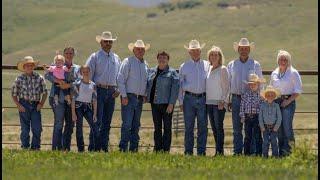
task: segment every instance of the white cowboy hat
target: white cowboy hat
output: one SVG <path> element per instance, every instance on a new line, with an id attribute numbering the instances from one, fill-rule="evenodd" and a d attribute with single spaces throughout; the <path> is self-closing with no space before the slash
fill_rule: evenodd
<path id="1" fill-rule="evenodd" d="M 266 99 L 265 96 L 266 93 L 273 92 L 275 94 L 275 98 L 273 99 L 275 99 L 280 96 L 280 91 L 272 86 L 270 85 L 265 88 L 267 89 L 262 90 L 260 93 L 261 96 L 265 99 Z"/>
<path id="2" fill-rule="evenodd" d="M 184 45 L 184 48 L 189 50 L 192 49 L 201 49 L 207 44 L 203 43 L 201 46 L 199 42 L 200 41 L 194 40 L 192 40 L 190 41 L 188 46 Z"/>
<path id="3" fill-rule="evenodd" d="M 249 74 L 249 76 L 248 81 L 244 81 L 244 83 L 248 84 L 255 83 L 264 83 L 267 81 L 263 78 L 259 78 L 259 76 L 255 74 Z"/>
<path id="4" fill-rule="evenodd" d="M 32 58 L 34 57 L 29 56 L 25 56 L 23 60 L 19 61 L 17 64 L 17 69 L 20 71 L 25 72 L 24 67 L 25 64 L 34 64 L 34 68 L 38 66 L 39 62 L 40 61 L 36 61 Z"/>
<path id="5" fill-rule="evenodd" d="M 102 41 L 100 40 L 104 40 L 115 41 L 117 38 L 118 37 L 112 38 L 112 33 L 109 31 L 105 31 L 104 33 L 103 31 L 101 35 L 97 35 L 96 37 L 96 41 L 99 43 Z"/>
<path id="6" fill-rule="evenodd" d="M 150 44 L 146 43 L 146 45 L 142 40 L 138 40 L 134 43 L 129 43 L 128 46 L 129 50 L 132 51 L 133 51 L 134 47 L 145 48 L 143 49 L 148 50 L 150 48 Z"/>
<path id="7" fill-rule="evenodd" d="M 237 52 L 238 52 L 238 47 L 241 46 L 249 46 L 251 51 L 252 50 L 253 50 L 255 46 L 254 42 L 249 43 L 249 40 L 246 38 L 241 38 L 239 42 L 238 43 L 236 42 L 233 43 L 234 50 Z"/>

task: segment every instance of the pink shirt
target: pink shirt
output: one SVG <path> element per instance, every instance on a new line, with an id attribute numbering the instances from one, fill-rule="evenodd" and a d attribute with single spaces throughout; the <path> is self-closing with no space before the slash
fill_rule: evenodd
<path id="1" fill-rule="evenodd" d="M 68 69 L 66 66 L 60 67 L 54 66 L 50 66 L 48 69 L 49 72 L 53 72 L 53 76 L 58 79 L 65 79 L 64 74 Z"/>

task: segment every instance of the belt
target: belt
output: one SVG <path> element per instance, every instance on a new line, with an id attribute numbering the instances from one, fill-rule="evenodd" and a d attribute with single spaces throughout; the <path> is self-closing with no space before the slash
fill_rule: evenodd
<path id="1" fill-rule="evenodd" d="M 281 99 L 287 99 L 291 97 L 291 95 L 281 95 Z"/>
<path id="2" fill-rule="evenodd" d="M 252 118 L 258 116 L 258 114 L 253 114 L 245 113 L 245 117 Z"/>
<path id="3" fill-rule="evenodd" d="M 274 128 L 274 124 L 264 124 L 265 128 L 268 129 L 273 129 Z"/>
<path id="4" fill-rule="evenodd" d="M 127 95 L 131 95 L 134 96 L 139 99 L 139 98 L 143 98 L 144 96 L 133 93 L 127 93 Z"/>
<path id="5" fill-rule="evenodd" d="M 22 99 L 19 100 L 22 101 L 32 104 L 37 104 L 41 101 L 34 101 Z"/>
<path id="6" fill-rule="evenodd" d="M 116 86 L 110 85 L 97 84 L 97 88 L 98 87 L 106 89 L 112 89 L 116 88 Z"/>
<path id="7" fill-rule="evenodd" d="M 185 94 L 188 94 L 195 97 L 202 97 L 206 96 L 206 93 L 202 93 L 198 94 L 187 91 L 185 91 Z"/>
<path id="8" fill-rule="evenodd" d="M 232 96 L 239 97 L 241 98 L 241 95 L 237 94 L 232 94 Z"/>

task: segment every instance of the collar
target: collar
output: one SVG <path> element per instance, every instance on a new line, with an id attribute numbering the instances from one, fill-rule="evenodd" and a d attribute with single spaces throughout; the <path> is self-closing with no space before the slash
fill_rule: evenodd
<path id="1" fill-rule="evenodd" d="M 31 75 L 32 76 L 30 76 L 25 73 L 22 74 L 25 78 L 30 77 L 32 78 L 36 76 L 37 74 L 37 73 L 33 71 Z"/>
<path id="2" fill-rule="evenodd" d="M 144 63 L 145 62 L 144 58 L 143 60 L 139 60 L 134 54 L 133 57 L 133 58 L 140 63 Z"/>
<path id="3" fill-rule="evenodd" d="M 102 53 L 106 56 L 110 57 L 113 56 L 113 53 L 111 49 L 108 54 L 107 52 L 106 52 L 102 49 L 101 48 Z"/>
<path id="4" fill-rule="evenodd" d="M 244 62 L 243 63 L 240 59 L 240 56 L 237 60 L 241 63 L 244 64 L 250 61 L 251 60 L 252 60 L 250 56 L 249 56 L 247 60 Z"/>

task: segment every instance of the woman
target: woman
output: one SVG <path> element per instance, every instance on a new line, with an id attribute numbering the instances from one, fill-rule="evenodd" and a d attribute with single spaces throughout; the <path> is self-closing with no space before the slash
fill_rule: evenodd
<path id="1" fill-rule="evenodd" d="M 157 54 L 158 66 L 150 69 L 148 77 L 147 86 L 147 94 L 148 100 L 151 104 L 153 120 L 154 124 L 154 143 L 155 141 L 154 151 L 158 152 L 159 151 L 169 152 L 171 144 L 171 137 L 172 117 L 174 106 L 178 97 L 179 87 L 179 78 L 178 74 L 175 69 L 170 68 L 168 64 L 169 60 L 169 54 L 164 51 Z M 164 126 L 164 131 L 162 135 L 162 123 Z"/>
<path id="2" fill-rule="evenodd" d="M 52 108 L 54 115 L 54 125 L 52 143 L 52 150 L 63 150 L 70 151 L 71 137 L 73 131 L 74 123 L 72 122 L 71 111 L 71 106 L 64 100 L 63 95 L 63 91 L 61 90 L 58 102 L 60 102 L 55 106 L 54 99 L 54 90 L 55 89 L 51 88 L 49 99 L 49 103 Z M 80 77 L 79 70 L 79 66 L 73 63 L 73 58 L 75 54 L 75 49 L 69 46 L 64 49 L 63 54 L 65 58 L 65 66 L 71 71 L 68 73 L 66 73 L 65 77 L 66 83 L 62 82 L 60 85 L 61 89 L 70 89 L 71 85 L 74 81 Z M 53 83 L 56 81 L 52 73 L 46 73 L 44 78 Z M 62 135 L 63 124 L 65 124 L 63 133 Z"/>
<path id="3" fill-rule="evenodd" d="M 226 110 L 225 108 L 228 103 L 228 96 L 229 88 L 228 73 L 227 68 L 223 65 L 224 61 L 224 56 L 221 49 L 216 46 L 214 46 L 207 52 L 208 60 L 210 63 L 210 68 L 206 78 L 206 97 L 207 111 L 212 129 L 216 145 L 216 151 L 215 155 L 224 155 L 224 150 L 223 146 L 224 144 L 224 134 L 223 123 L 225 115 Z"/>
<path id="4" fill-rule="evenodd" d="M 285 156 L 291 154 L 291 146 L 295 143 L 293 128 L 292 126 L 296 105 L 295 99 L 302 93 L 302 83 L 301 78 L 298 72 L 292 65 L 291 59 L 291 55 L 287 51 L 283 50 L 279 50 L 277 57 L 277 61 L 278 67 L 272 72 L 270 81 L 270 85 L 271 85 L 280 90 L 281 94 L 280 98 L 276 99 L 276 101 L 280 106 L 282 117 L 282 122 L 280 127 L 278 136 L 279 142 L 279 156 Z"/>

